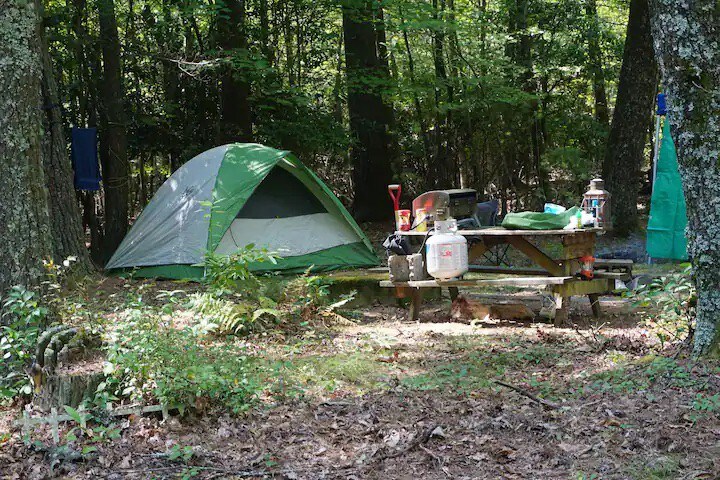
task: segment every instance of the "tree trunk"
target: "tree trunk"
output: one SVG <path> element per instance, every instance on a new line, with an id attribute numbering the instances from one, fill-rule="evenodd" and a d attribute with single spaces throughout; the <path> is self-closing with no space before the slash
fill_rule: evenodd
<path id="1" fill-rule="evenodd" d="M 588 70 L 591 76 L 595 107 L 595 116 L 597 121 L 604 127 L 609 126 L 609 113 L 605 83 L 605 77 L 603 67 L 602 51 L 600 44 L 600 35 L 599 20 L 597 9 L 596 0 L 586 0 L 586 14 L 588 25 L 587 33 L 586 33 L 588 45 Z"/>
<path id="2" fill-rule="evenodd" d="M 274 66 L 274 48 L 270 48 L 270 28 L 268 14 L 268 0 L 259 0 L 260 33 L 260 48 L 263 55 L 268 62 L 270 66 Z"/>
<path id="3" fill-rule="evenodd" d="M 664 87 L 668 97 L 668 118 L 672 125 L 688 213 L 688 251 L 694 266 L 694 275 L 698 293 L 694 354 L 717 354 L 720 337 L 718 326 L 720 322 L 720 274 L 718 268 L 720 261 L 720 166 L 717 161 L 720 150 L 720 122 L 717 117 L 720 110 L 720 14 L 716 0 L 698 0 L 688 3 L 672 0 L 651 0 L 653 36 Z"/>
<path id="4" fill-rule="evenodd" d="M 409 27 L 405 26 L 402 31 L 403 40 L 407 56 L 408 70 L 408 75 L 413 88 L 411 89 L 415 111 L 423 146 L 423 156 L 426 161 L 431 149 L 427 126 L 423 113 L 421 104 L 416 87 L 417 84 L 415 72 L 414 58 L 411 49 L 407 30 Z M 400 9 L 400 16 L 401 24 L 405 24 L 402 9 Z"/>
<path id="5" fill-rule="evenodd" d="M 654 56 L 650 31 L 648 0 L 631 0 L 626 39 L 615 108 L 603 166 L 603 177 L 612 196 L 613 210 L 613 223 L 617 234 L 625 236 L 638 227 L 637 199 L 640 182 L 640 173 L 647 137 L 647 118 L 651 113 L 656 83 L 657 68 Z"/>
<path id="6" fill-rule="evenodd" d="M 383 102 L 382 82 L 377 82 L 383 75 L 377 54 L 376 43 L 376 34 L 373 24 L 373 2 L 369 0 L 346 0 L 342 7 L 350 126 L 354 141 L 351 153 L 353 168 L 353 181 L 355 192 L 353 203 L 353 212 L 359 221 L 392 219 L 391 205 L 387 195 L 387 186 L 392 180 L 389 127 L 387 119 L 387 105 Z"/>
<path id="7" fill-rule="evenodd" d="M 98 0 L 98 7 L 103 63 L 103 79 L 102 86 L 103 108 L 101 122 L 101 156 L 103 172 L 105 205 L 104 214 L 103 261 L 107 261 L 117 248 L 127 232 L 128 218 L 129 171 L 127 153 L 126 120 L 121 72 L 121 50 L 115 13 L 114 0 Z"/>
<path id="8" fill-rule="evenodd" d="M 90 271 L 92 267 L 87 249 L 84 244 L 84 234 L 82 230 L 81 217 L 76 194 L 73 187 L 73 172 L 66 145 L 57 90 L 57 86 L 45 37 L 44 27 L 40 25 L 38 36 L 40 43 L 43 74 L 42 79 L 42 88 L 45 116 L 44 120 L 43 157 L 44 169 L 49 197 L 49 210 L 54 261 L 59 262 L 71 256 L 76 257 L 76 267 L 83 271 Z M 39 12 L 43 12 L 41 0 L 35 0 L 35 5 Z"/>
<path id="9" fill-rule="evenodd" d="M 0 95 L 0 296 L 14 284 L 33 284 L 39 281 L 43 273 L 42 260 L 52 255 L 51 237 L 48 212 L 48 200 L 43 169 L 41 132 L 42 128 L 41 108 L 42 104 L 41 80 L 42 76 L 42 62 L 38 35 L 39 13 L 34 3 L 14 0 L 0 0 Z"/>
<path id="10" fill-rule="evenodd" d="M 531 191 L 530 187 L 533 173 L 537 172 L 540 186 L 538 190 L 540 204 L 544 203 L 545 189 L 544 177 L 540 175 L 540 156 L 544 148 L 543 139 L 538 131 L 538 102 L 536 98 L 529 98 L 516 113 L 516 124 L 519 131 L 510 143 L 510 154 L 511 162 L 506 165 L 505 174 L 507 178 L 505 182 L 512 191 L 511 195 L 517 201 L 524 200 L 526 208 L 535 208 L 528 205 L 532 201 L 529 197 Z M 529 31 L 529 0 L 511 0 L 510 5 L 508 31 L 514 35 L 515 40 L 509 43 L 506 52 L 518 68 L 518 72 L 514 78 L 516 87 L 533 96 L 537 95 L 537 85 L 534 77 L 532 52 L 533 48 L 533 40 Z"/>
<path id="11" fill-rule="evenodd" d="M 224 7 L 219 10 L 217 19 L 219 40 L 220 47 L 233 58 L 223 67 L 221 82 L 221 112 L 220 141 L 225 143 L 236 142 L 249 142 L 252 138 L 252 119 L 249 101 L 250 91 L 250 85 L 246 77 L 247 73 L 245 68 L 237 65 L 244 61 L 247 54 L 247 43 L 245 35 L 245 0 L 226 0 Z"/>
<path id="12" fill-rule="evenodd" d="M 454 101 L 454 94 L 452 86 L 448 80 L 444 53 L 445 45 L 444 0 L 439 7 L 437 0 L 433 0 L 433 18 L 436 23 L 432 36 L 433 62 L 435 74 L 435 116 L 434 135 L 435 139 L 434 168 L 436 187 L 441 188 L 452 188 L 456 174 L 456 170 L 453 159 L 448 150 L 448 141 L 451 134 L 451 118 L 449 112 L 444 112 L 441 107 L 442 99 L 441 91 L 445 90 L 447 94 L 447 100 L 451 105 Z"/>

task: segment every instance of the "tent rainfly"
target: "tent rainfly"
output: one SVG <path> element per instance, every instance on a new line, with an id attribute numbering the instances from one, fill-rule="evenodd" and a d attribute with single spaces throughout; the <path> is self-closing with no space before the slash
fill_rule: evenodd
<path id="1" fill-rule="evenodd" d="M 193 158 L 174 173 L 160 188 L 141 214 L 107 265 L 108 270 L 135 269 L 136 276 L 178 279 L 200 279 L 204 273 L 203 261 L 205 253 L 230 254 L 250 244 L 281 256 L 276 265 L 265 261 L 250 266 L 255 271 L 301 272 L 312 266 L 314 271 L 324 271 L 349 267 L 375 266 L 378 262 L 371 244 L 349 213 L 326 185 L 288 151 L 282 151 L 257 144 L 230 144 L 211 149 Z"/>

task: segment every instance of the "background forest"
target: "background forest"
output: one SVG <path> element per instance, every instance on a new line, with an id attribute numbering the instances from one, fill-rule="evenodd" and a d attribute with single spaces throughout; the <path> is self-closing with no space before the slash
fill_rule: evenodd
<path id="1" fill-rule="evenodd" d="M 92 257 L 102 264 L 121 241 L 129 224 L 171 172 L 198 153 L 224 142 L 251 141 L 290 150 L 327 181 L 360 221 L 392 218 L 385 186 L 392 181 L 401 182 L 409 199 L 425 190 L 464 186 L 503 200 L 502 209 L 538 208 L 545 200 L 574 204 L 592 176 L 601 174 L 612 109 L 617 96 L 629 4 L 620 0 L 474 0 L 383 1 L 233 0 L 49 0 L 44 17 L 66 135 L 75 127 L 98 126 L 104 191 L 82 193 L 83 221 L 91 233 Z M 649 54 L 651 83 L 636 128 L 636 153 L 630 163 L 620 155 L 622 182 L 631 184 L 630 213 L 624 216 L 632 228 L 647 130 L 651 125 L 651 96 L 655 87 L 654 62 Z M 647 17 L 647 3 L 635 0 L 633 9 Z"/>

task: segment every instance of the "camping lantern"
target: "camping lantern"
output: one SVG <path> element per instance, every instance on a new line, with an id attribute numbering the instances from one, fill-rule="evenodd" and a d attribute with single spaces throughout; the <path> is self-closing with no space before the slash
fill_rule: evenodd
<path id="1" fill-rule="evenodd" d="M 607 230 L 612 230 L 610 206 L 610 194 L 604 188 L 604 181 L 599 178 L 591 180 L 588 191 L 583 194 L 582 208 L 585 212 L 591 214 L 595 219 L 596 226 Z"/>
<path id="2" fill-rule="evenodd" d="M 580 258 L 581 267 L 579 273 L 580 277 L 584 279 L 589 280 L 593 279 L 594 275 L 594 266 L 595 258 L 591 256 L 587 255 Z"/>

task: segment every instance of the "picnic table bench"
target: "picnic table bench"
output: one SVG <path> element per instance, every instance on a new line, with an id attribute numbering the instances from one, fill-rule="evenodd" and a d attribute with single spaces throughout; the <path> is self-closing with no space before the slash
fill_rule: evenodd
<path id="1" fill-rule="evenodd" d="M 472 287 L 500 285 L 529 286 L 545 286 L 552 295 L 554 304 L 552 315 L 555 325 L 561 325 L 567 321 L 569 299 L 573 296 L 588 296 L 595 318 L 601 315 L 599 296 L 615 291 L 615 280 L 627 280 L 632 263 L 607 261 L 598 263 L 603 269 L 598 269 L 591 280 L 579 278 L 578 274 L 581 265 L 580 257 L 593 256 L 597 236 L 605 231 L 600 228 L 565 230 L 512 230 L 499 227 L 490 227 L 476 230 L 457 230 L 468 239 L 468 258 L 471 271 L 507 275 L 500 278 L 466 279 L 443 281 L 433 279 L 401 282 L 388 280 L 379 282 L 381 287 L 395 288 L 398 296 L 410 298 L 410 319 L 417 320 L 422 301 L 422 289 L 444 287 L 448 288 L 452 300 L 459 294 L 459 287 Z M 489 250 L 499 245 L 507 245 L 522 253 L 534 263 L 534 268 L 516 268 L 511 266 L 483 265 L 477 264 Z M 529 241 L 533 237 L 543 237 L 549 240 L 559 242 L 562 248 L 560 254 L 552 257 Z M 428 232 L 398 231 L 397 234 L 407 236 L 417 244 L 426 236 Z"/>

